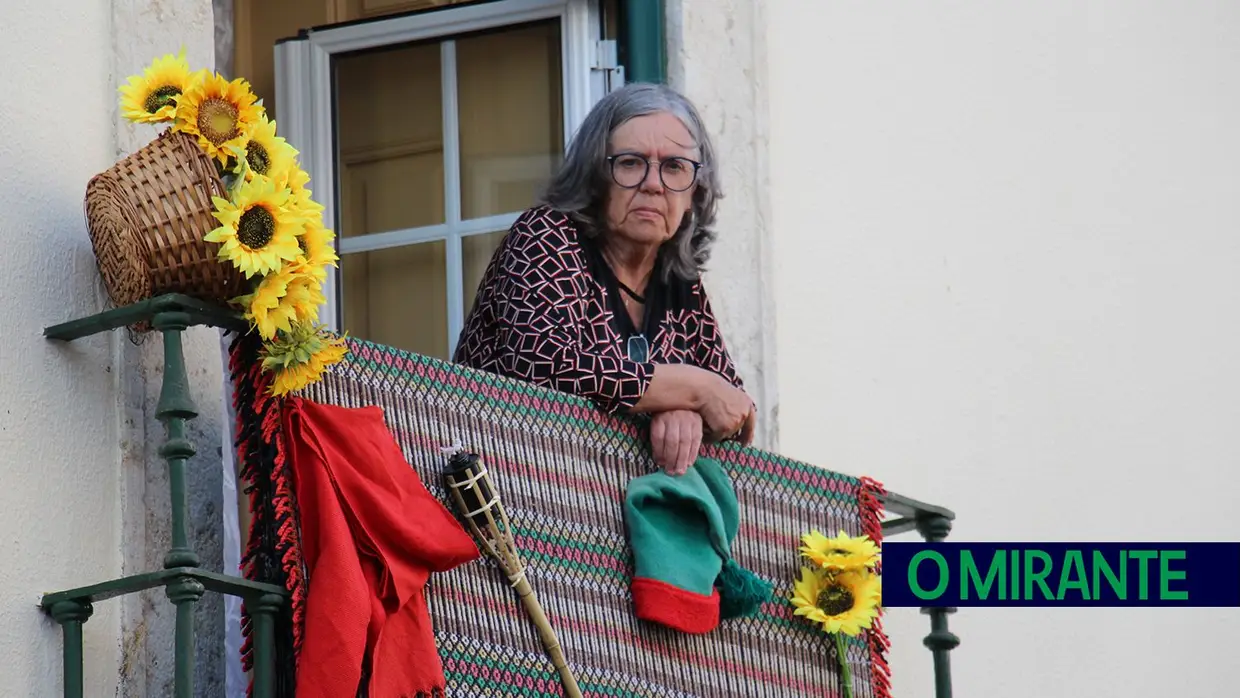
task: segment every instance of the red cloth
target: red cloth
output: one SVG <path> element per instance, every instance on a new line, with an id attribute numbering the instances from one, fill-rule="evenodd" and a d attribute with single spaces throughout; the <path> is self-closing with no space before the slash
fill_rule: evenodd
<path id="1" fill-rule="evenodd" d="M 381 407 L 348 408 L 320 404 L 300 398 L 288 399 L 284 415 L 285 441 L 294 474 L 302 528 L 303 552 L 309 580 L 303 645 L 297 663 L 297 695 L 301 698 L 339 698 L 356 695 L 364 665 L 370 667 L 369 695 L 378 698 L 406 698 L 444 691 L 444 679 L 423 589 L 431 573 L 448 570 L 480 556 L 476 544 L 454 517 L 427 491 L 386 426 Z"/>

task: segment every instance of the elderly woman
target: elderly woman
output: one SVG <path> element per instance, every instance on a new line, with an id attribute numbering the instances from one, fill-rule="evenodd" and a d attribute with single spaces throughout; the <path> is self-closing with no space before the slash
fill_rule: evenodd
<path id="1" fill-rule="evenodd" d="M 482 278 L 474 307 L 464 327 L 455 358 L 458 363 L 584 396 L 611 413 L 650 414 L 652 452 L 657 463 L 670 474 L 682 474 L 695 460 L 702 442 L 736 437 L 750 444 L 755 424 L 755 408 L 734 368 L 700 277 L 711 246 L 719 187 L 712 145 L 695 108 L 685 98 L 666 86 L 634 84 L 613 92 L 595 106 L 576 135 L 541 204 L 523 214 L 507 234 Z"/>

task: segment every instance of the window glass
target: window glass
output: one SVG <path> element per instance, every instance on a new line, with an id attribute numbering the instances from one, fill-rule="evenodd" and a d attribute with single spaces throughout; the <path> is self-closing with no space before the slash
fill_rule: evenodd
<path id="1" fill-rule="evenodd" d="M 563 150 L 563 101 L 560 56 L 561 40 L 558 21 L 549 21 L 496 32 L 483 33 L 459 39 L 456 46 L 460 135 L 462 218 L 470 219 L 527 209 L 541 192 Z"/>
<path id="2" fill-rule="evenodd" d="M 353 336 L 429 356 L 447 359 L 448 345 L 447 329 L 445 244 L 442 240 L 367 252 L 341 254 L 340 266 L 343 329 Z"/>
<path id="3" fill-rule="evenodd" d="M 464 298 L 463 309 L 467 315 L 472 308 L 477 294 L 478 287 L 491 261 L 495 251 L 502 241 L 506 234 L 506 230 L 467 236 L 462 241 L 463 286 Z"/>

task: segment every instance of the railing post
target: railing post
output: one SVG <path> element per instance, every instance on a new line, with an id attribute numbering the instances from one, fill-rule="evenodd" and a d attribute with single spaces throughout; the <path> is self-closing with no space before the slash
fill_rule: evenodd
<path id="1" fill-rule="evenodd" d="M 932 651 L 935 671 L 935 698 L 952 698 L 952 688 L 949 652 L 960 644 L 959 638 L 948 630 L 948 616 L 957 610 L 953 607 L 939 607 L 937 608 L 922 608 L 921 612 L 930 616 L 931 624 L 931 633 L 924 639 L 923 644 Z M 949 518 L 939 515 L 917 516 L 917 530 L 927 542 L 938 542 L 944 540 L 950 532 L 952 523 Z"/>
<path id="2" fill-rule="evenodd" d="M 162 333 L 164 348 L 164 374 L 155 417 L 165 424 L 166 440 L 159 452 L 168 463 L 171 501 L 171 547 L 164 558 L 163 568 L 198 567 L 201 561 L 189 543 L 188 522 L 187 462 L 195 453 L 194 445 L 186 438 L 186 421 L 198 416 L 190 392 L 182 344 L 183 333 L 190 324 L 190 316 L 185 312 L 166 311 L 156 313 L 152 319 L 153 326 Z M 176 605 L 174 691 L 175 698 L 194 698 L 195 636 L 194 610 L 196 602 L 203 596 L 205 589 L 196 579 L 184 576 L 166 587 L 167 596 Z"/>
<path id="3" fill-rule="evenodd" d="M 164 374 L 155 417 L 165 424 L 166 440 L 159 452 L 168 462 L 171 495 L 172 531 L 171 548 L 164 558 L 164 568 L 196 567 L 200 564 L 199 557 L 189 545 L 187 523 L 188 499 L 186 483 L 187 460 L 195 454 L 195 447 L 186 437 L 186 421 L 195 418 L 197 414 L 190 392 L 182 344 L 182 333 L 190 325 L 190 316 L 185 312 L 167 311 L 154 314 L 152 325 L 162 332 L 164 347 Z"/>
<path id="4" fill-rule="evenodd" d="M 176 608 L 175 629 L 174 698 L 194 698 L 194 682 L 196 641 L 194 616 L 195 604 L 205 594 L 205 586 L 195 578 L 186 576 L 168 584 L 165 592 Z"/>
<path id="5" fill-rule="evenodd" d="M 263 594 L 256 599 L 252 608 L 252 616 L 255 628 L 254 649 L 254 666 L 253 671 L 254 681 L 253 694 L 254 698 L 274 698 L 275 628 L 276 615 L 283 603 L 283 597 L 273 594 Z"/>
<path id="6" fill-rule="evenodd" d="M 60 601 L 51 607 L 50 613 L 54 620 L 62 626 L 63 636 L 63 695 L 67 698 L 84 698 L 83 637 L 83 625 L 93 613 L 92 603 L 75 600 Z"/>

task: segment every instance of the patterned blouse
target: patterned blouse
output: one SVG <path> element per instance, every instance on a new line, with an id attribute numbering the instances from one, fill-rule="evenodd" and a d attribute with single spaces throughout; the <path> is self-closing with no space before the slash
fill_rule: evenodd
<path id="1" fill-rule="evenodd" d="M 744 386 L 727 351 L 701 280 L 689 282 L 676 279 L 664 284 L 657 268 L 646 290 L 645 327 L 635 328 L 619 297 L 619 284 L 593 241 L 579 234 L 576 225 L 564 214 L 542 206 L 524 212 L 508 232 L 481 280 L 476 302 L 465 324 L 454 358 L 454 362 L 588 398 L 610 413 L 623 412 L 639 401 L 649 386 L 655 364 L 688 363 L 715 372 L 739 388 Z"/>

